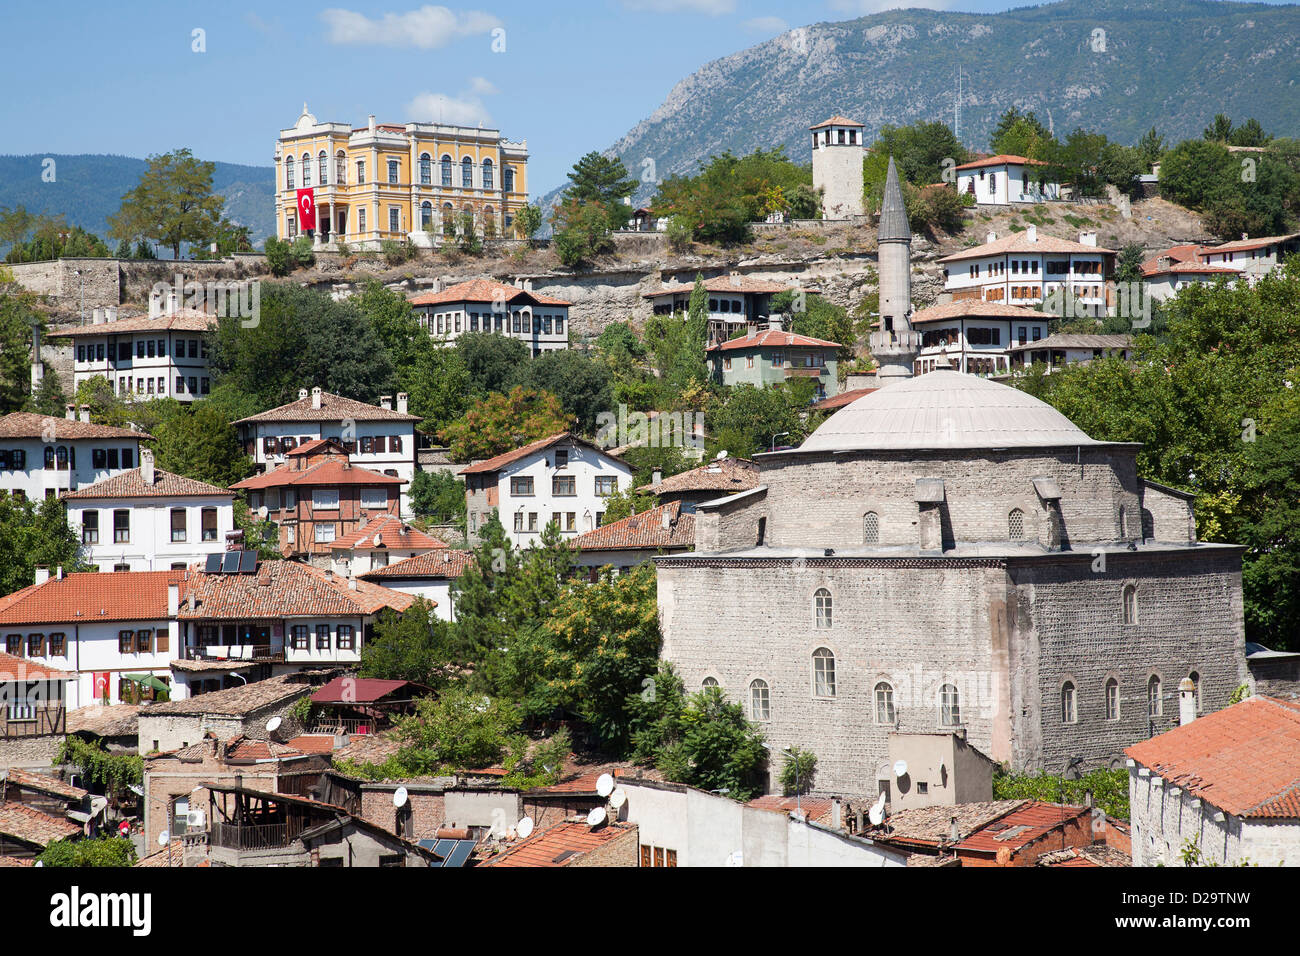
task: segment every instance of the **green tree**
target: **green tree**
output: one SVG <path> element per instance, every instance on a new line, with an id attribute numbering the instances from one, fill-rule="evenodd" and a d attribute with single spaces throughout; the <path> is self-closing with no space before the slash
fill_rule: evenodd
<path id="1" fill-rule="evenodd" d="M 466 515 L 465 483 L 449 471 L 428 472 L 421 470 L 416 473 L 412 481 L 409 495 L 412 508 L 416 515 L 425 518 L 430 518 L 440 523 L 457 523 L 463 532 Z"/>
<path id="2" fill-rule="evenodd" d="M 607 365 L 582 351 L 564 349 L 544 352 L 529 362 L 520 378 L 524 387 L 554 395 L 559 399 L 565 413 L 572 419 L 577 421 L 580 428 L 589 433 L 594 431 L 597 414 L 611 410 L 612 405 L 611 374 Z"/>
<path id="3" fill-rule="evenodd" d="M 233 506 L 233 517 L 235 529 L 243 532 L 243 549 L 256 551 L 261 560 L 274 560 L 282 557 L 278 545 L 278 527 L 274 522 L 258 518 L 250 509 L 244 497 L 234 497 Z"/>
<path id="4" fill-rule="evenodd" d="M 0 268 L 0 415 L 19 410 L 27 404 L 31 395 L 32 334 L 34 324 L 44 329 L 44 324 L 35 308 L 35 300 L 31 294 L 18 288 L 12 281 L 7 269 Z"/>
<path id="5" fill-rule="evenodd" d="M 1159 162 L 1165 150 L 1165 143 L 1164 139 L 1153 125 L 1140 139 L 1136 147 L 1148 167 L 1152 164 Z"/>
<path id="6" fill-rule="evenodd" d="M 36 859 L 43 867 L 130 867 L 135 863 L 137 855 L 129 838 L 102 836 L 96 839 L 58 840 L 48 845 Z"/>
<path id="7" fill-rule="evenodd" d="M 553 212 L 552 219 L 554 248 L 562 264 L 569 267 L 577 267 L 590 262 L 597 257 L 614 251 L 615 245 L 609 234 L 610 228 L 609 223 L 614 216 L 610 208 L 596 201 L 582 203 L 567 197 Z"/>
<path id="8" fill-rule="evenodd" d="M 237 431 L 219 405 L 210 400 L 199 400 L 188 409 L 167 419 L 153 433 L 158 440 L 155 448 L 158 467 L 183 476 L 210 483 L 225 488 L 249 476 L 253 470 L 253 462 L 240 445 Z"/>
<path id="9" fill-rule="evenodd" d="M 1029 158 L 1046 160 L 1055 144 L 1054 136 L 1032 111 L 1023 112 L 1015 107 L 1010 107 L 1000 118 L 990 138 L 990 150 L 996 154 L 1022 155 Z"/>
<path id="10" fill-rule="evenodd" d="M 83 560 L 77 532 L 69 526 L 64 503 L 56 498 L 43 499 L 39 502 L 2 495 L 0 499 L 0 593 L 9 594 L 33 583 L 36 567 L 62 567 L 66 573 L 95 570 Z"/>
<path id="11" fill-rule="evenodd" d="M 45 368 L 40 384 L 32 401 L 32 409 L 40 414 L 57 417 L 62 416 L 65 412 L 67 401 L 67 396 L 62 386 L 60 376 L 55 368 Z"/>
<path id="12" fill-rule="evenodd" d="M 804 205 L 812 196 L 811 167 L 792 163 L 781 147 L 768 151 L 759 150 L 744 157 L 737 157 L 728 151 L 711 157 L 696 176 L 672 175 L 661 184 L 652 205 L 655 216 L 673 218 L 690 229 L 692 237 L 697 241 L 730 244 L 746 241 L 750 235 L 750 223 L 764 218 L 770 209 L 772 195 L 799 197 Z M 793 203 L 783 201 L 781 205 L 793 212 Z"/>
<path id="13" fill-rule="evenodd" d="M 1204 141 L 1226 144 L 1230 142 L 1233 129 L 1233 125 L 1229 117 L 1224 114 L 1216 114 L 1211 124 L 1203 132 Z"/>
<path id="14" fill-rule="evenodd" d="M 1012 774 L 999 772 L 994 775 L 993 794 L 995 800 L 1033 799 L 1051 803 L 1063 803 L 1082 806 L 1090 792 L 1095 805 L 1114 818 L 1126 821 L 1130 818 L 1128 771 L 1122 768 L 1115 770 L 1098 769 L 1074 778 L 1040 772 L 1036 774 Z"/>
<path id="15" fill-rule="evenodd" d="M 535 204 L 528 204 L 519 210 L 514 221 L 516 232 L 519 238 L 530 240 L 543 224 L 543 218 L 540 208 Z"/>
<path id="16" fill-rule="evenodd" d="M 777 444 L 798 445 L 819 423 L 814 416 L 802 417 L 813 395 L 812 382 L 804 380 L 799 382 L 760 388 L 745 383 L 734 387 L 710 405 L 705 417 L 710 436 L 706 453 L 711 457 L 722 449 L 737 457 L 748 458 L 757 452 L 769 450 L 775 440 Z"/>
<path id="17" fill-rule="evenodd" d="M 817 765 L 817 757 L 813 752 L 796 747 L 790 747 L 789 752 L 782 751 L 783 763 L 779 776 L 783 795 L 788 796 L 807 794 L 813 789 Z"/>
<path id="18" fill-rule="evenodd" d="M 469 332 L 457 337 L 456 350 L 462 359 L 469 378 L 469 384 L 474 396 L 481 398 L 492 392 L 506 392 L 517 382 L 519 371 L 529 360 L 529 349 L 522 341 L 489 332 Z"/>
<path id="19" fill-rule="evenodd" d="M 603 525 L 611 524 L 635 514 L 642 514 L 656 507 L 660 502 L 654 494 L 637 493 L 631 488 L 624 490 L 620 490 L 604 497 Z"/>
<path id="20" fill-rule="evenodd" d="M 629 214 L 628 208 L 623 201 L 633 195 L 637 187 L 637 181 L 630 177 L 622 160 L 593 151 L 582 157 L 568 174 L 569 184 L 565 189 L 565 200 L 581 205 L 600 206 L 607 216 L 607 229 L 619 229 L 626 225 Z"/>
<path id="21" fill-rule="evenodd" d="M 184 243 L 198 244 L 212 239 L 219 233 L 224 197 L 212 192 L 212 179 L 216 164 L 195 159 L 187 148 L 169 153 L 149 156 L 147 168 L 136 187 L 123 196 L 120 210 L 110 218 L 110 236 L 126 240 L 149 239 L 171 248 L 174 260 L 180 257 L 180 246 Z"/>
<path id="22" fill-rule="evenodd" d="M 536 440 L 564 431 L 570 427 L 572 420 L 566 413 L 558 398 L 551 394 L 516 386 L 506 395 L 492 393 L 486 400 L 471 408 L 459 419 L 440 431 L 440 437 L 449 444 L 453 460 L 459 462 L 492 457 Z"/>
<path id="23" fill-rule="evenodd" d="M 362 650 L 359 675 L 364 678 L 413 681 L 436 690 L 446 687 L 451 677 L 454 654 L 454 638 L 451 624 L 436 615 L 433 603 L 418 597 L 407 610 L 401 613 L 386 608 L 376 619 L 373 637 L 367 640 Z"/>

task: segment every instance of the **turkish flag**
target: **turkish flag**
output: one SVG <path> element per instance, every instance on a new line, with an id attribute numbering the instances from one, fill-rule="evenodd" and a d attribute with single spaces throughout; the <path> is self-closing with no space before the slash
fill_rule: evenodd
<path id="1" fill-rule="evenodd" d="M 317 218 L 313 188 L 300 188 L 296 190 L 300 229 L 304 231 L 310 230 L 314 231 L 317 227 Z"/>
<path id="2" fill-rule="evenodd" d="M 111 672 L 92 672 L 93 688 L 93 694 L 94 698 L 99 700 L 108 701 L 110 697 L 111 685 Z"/>

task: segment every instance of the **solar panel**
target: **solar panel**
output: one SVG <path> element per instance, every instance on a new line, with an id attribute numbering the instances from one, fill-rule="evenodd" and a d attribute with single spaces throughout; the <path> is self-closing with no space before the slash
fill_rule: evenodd
<path id="1" fill-rule="evenodd" d="M 474 840 L 457 840 L 455 848 L 452 848 L 443 864 L 444 867 L 462 867 L 470 855 L 476 844 Z"/>
<path id="2" fill-rule="evenodd" d="M 240 556 L 240 552 L 236 551 L 225 552 L 223 557 L 223 561 L 221 569 L 222 573 L 227 574 L 237 573 L 239 569 Z"/>
<path id="3" fill-rule="evenodd" d="M 241 556 L 239 570 L 242 573 L 250 573 L 256 571 L 257 567 L 257 553 L 253 551 L 242 551 Z"/>
<path id="4" fill-rule="evenodd" d="M 223 554 L 219 553 L 213 553 L 206 556 L 205 573 L 215 574 L 221 572 Z"/>

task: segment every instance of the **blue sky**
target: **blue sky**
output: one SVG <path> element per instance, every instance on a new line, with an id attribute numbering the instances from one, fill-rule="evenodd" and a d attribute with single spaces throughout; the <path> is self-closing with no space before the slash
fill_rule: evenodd
<path id="1" fill-rule="evenodd" d="M 528 139 L 534 196 L 561 183 L 570 165 L 587 150 L 604 148 L 658 107 L 676 82 L 709 61 L 803 24 L 852 18 L 895 6 L 929 6 L 984 13 L 1027 4 L 984 0 L 593 0 L 559 3 L 542 0 L 469 0 L 463 5 L 422 5 L 416 0 L 251 3 L 103 2 L 5 0 L 0 29 L 0 153 L 111 153 L 138 157 L 186 146 L 205 159 L 270 166 L 277 131 L 294 123 L 305 100 L 319 119 L 363 124 L 372 112 L 382 122 L 434 119 L 498 126 L 511 139 Z"/>

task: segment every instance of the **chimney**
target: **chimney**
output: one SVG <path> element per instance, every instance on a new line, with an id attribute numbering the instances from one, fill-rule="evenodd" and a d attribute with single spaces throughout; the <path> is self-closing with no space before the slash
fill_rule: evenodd
<path id="1" fill-rule="evenodd" d="M 44 566 L 40 566 L 35 569 L 35 574 L 34 583 L 37 585 L 41 585 L 47 583 L 50 578 L 50 571 L 48 567 Z"/>
<path id="2" fill-rule="evenodd" d="M 1158 256 L 1158 269 L 1162 272 L 1169 270 L 1173 264 L 1173 260 L 1172 256 L 1167 255 Z"/>
<path id="3" fill-rule="evenodd" d="M 153 485 L 155 481 L 154 452 L 150 449 L 145 448 L 140 450 L 140 469 L 142 481 L 147 485 Z"/>
<path id="4" fill-rule="evenodd" d="M 778 313 L 769 316 L 767 326 L 769 330 L 782 331 L 784 326 L 784 316 Z"/>
<path id="5" fill-rule="evenodd" d="M 94 308 L 92 311 L 92 325 L 99 325 L 104 324 L 105 320 L 104 308 Z"/>
<path id="6" fill-rule="evenodd" d="M 299 401 L 308 398 L 308 390 L 305 388 L 300 388 L 298 394 Z"/>
<path id="7" fill-rule="evenodd" d="M 347 583 L 348 589 L 354 592 L 358 590 L 357 582 L 355 578 L 349 576 Z"/>
<path id="8" fill-rule="evenodd" d="M 662 481 L 662 471 L 657 469 L 652 472 L 652 485 L 659 485 Z"/>
<path id="9" fill-rule="evenodd" d="M 76 404 L 67 404 L 65 408 L 65 418 L 69 421 L 75 421 L 77 416 L 76 413 Z"/>
<path id="10" fill-rule="evenodd" d="M 105 309 L 105 318 L 107 323 L 113 323 L 117 321 L 118 317 L 118 306 L 110 306 Z"/>
<path id="11" fill-rule="evenodd" d="M 79 420 L 84 423 L 89 423 L 91 420 L 90 406 L 87 404 L 82 404 L 79 409 Z"/>
<path id="12" fill-rule="evenodd" d="M 402 392 L 398 392 L 396 398 L 396 410 L 400 413 L 404 414 L 408 413 L 408 393 Z"/>
<path id="13" fill-rule="evenodd" d="M 368 118 L 368 127 L 369 131 L 373 134 L 376 130 L 376 118 L 375 114 L 370 114 Z"/>
<path id="14" fill-rule="evenodd" d="M 321 405 L 322 389 L 318 386 L 314 386 L 311 391 L 312 403 L 313 410 L 321 410 Z"/>
<path id="15" fill-rule="evenodd" d="M 672 518 L 669 509 L 665 508 L 662 513 L 662 528 L 666 531 L 671 529 L 672 523 Z"/>
<path id="16" fill-rule="evenodd" d="M 832 810 L 831 825 L 833 829 L 838 830 L 842 828 L 842 813 L 840 797 L 836 796 L 832 798 L 831 812 Z"/>
<path id="17" fill-rule="evenodd" d="M 997 233 L 993 231 L 989 231 L 986 236 L 986 243 L 991 243 L 997 240 Z"/>
<path id="18" fill-rule="evenodd" d="M 63 568 L 60 564 L 56 569 L 55 578 L 57 580 L 63 580 L 64 575 Z"/>
<path id="19" fill-rule="evenodd" d="M 1089 232 L 1080 232 L 1079 237 L 1079 242 L 1084 245 L 1095 247 L 1097 246 L 1097 234 L 1094 230 Z"/>
<path id="20" fill-rule="evenodd" d="M 392 395 L 380 395 L 380 407 L 385 410 L 392 410 Z"/>
<path id="21" fill-rule="evenodd" d="M 171 583 L 168 586 L 168 616 L 173 618 L 177 616 L 180 607 L 179 592 L 179 584 Z"/>
<path id="22" fill-rule="evenodd" d="M 1192 722 L 1196 717 L 1196 687 L 1194 683 L 1189 677 L 1185 677 L 1178 684 L 1179 696 L 1179 725 L 1183 726 Z"/>
<path id="23" fill-rule="evenodd" d="M 168 292 L 167 296 L 166 315 L 175 315 L 178 311 L 178 296 L 174 288 Z"/>
<path id="24" fill-rule="evenodd" d="M 950 820 L 949 842 L 955 845 L 961 841 L 961 835 L 957 816 L 952 816 Z"/>

